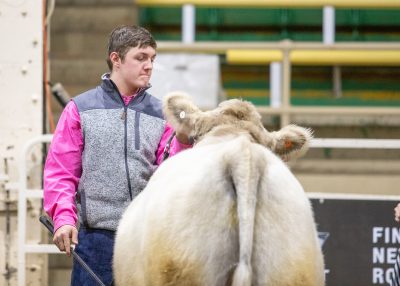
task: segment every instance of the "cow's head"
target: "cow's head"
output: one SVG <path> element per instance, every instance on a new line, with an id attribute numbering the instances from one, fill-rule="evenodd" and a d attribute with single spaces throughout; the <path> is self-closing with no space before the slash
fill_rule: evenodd
<path id="1" fill-rule="evenodd" d="M 265 146 L 281 157 L 283 160 L 288 161 L 303 155 L 308 149 L 308 144 L 312 136 L 312 132 L 308 129 L 293 125 L 289 125 L 278 131 L 272 132 L 268 132 L 263 126 L 260 115 L 252 103 L 236 99 L 228 100 L 221 103 L 216 109 L 204 112 L 194 105 L 190 97 L 186 94 L 179 92 L 174 92 L 167 95 L 164 99 L 164 112 L 166 119 L 177 132 L 181 132 L 187 134 L 195 140 L 196 144 L 206 144 L 211 143 L 240 135 L 247 136 L 251 141 Z"/>

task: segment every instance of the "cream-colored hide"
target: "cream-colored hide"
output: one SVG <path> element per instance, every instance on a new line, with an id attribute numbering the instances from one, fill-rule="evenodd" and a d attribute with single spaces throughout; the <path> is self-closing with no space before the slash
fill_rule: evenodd
<path id="1" fill-rule="evenodd" d="M 159 286 L 171 285 L 204 286 L 246 285 L 285 286 L 324 286 L 324 270 L 322 253 L 319 245 L 311 206 L 301 186 L 282 160 L 274 152 L 287 160 L 306 151 L 311 134 L 308 130 L 295 126 L 288 126 L 277 132 L 268 132 L 262 126 L 260 117 L 252 104 L 238 100 L 225 101 L 215 110 L 202 112 L 183 95 L 176 94 L 166 97 L 164 104 L 164 113 L 176 130 L 188 132 L 197 141 L 194 147 L 166 160 L 154 174 L 144 191 L 135 198 L 123 215 L 116 234 L 114 258 L 114 272 L 116 286 Z"/>

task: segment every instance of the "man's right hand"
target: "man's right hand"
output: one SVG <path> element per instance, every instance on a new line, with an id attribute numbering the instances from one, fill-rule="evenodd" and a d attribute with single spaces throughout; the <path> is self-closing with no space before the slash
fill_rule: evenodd
<path id="1" fill-rule="evenodd" d="M 71 244 L 78 244 L 78 232 L 75 226 L 69 225 L 64 225 L 57 229 L 55 233 L 54 232 L 53 241 L 54 243 L 61 251 L 65 251 L 68 256 L 72 255 L 71 254 Z"/>

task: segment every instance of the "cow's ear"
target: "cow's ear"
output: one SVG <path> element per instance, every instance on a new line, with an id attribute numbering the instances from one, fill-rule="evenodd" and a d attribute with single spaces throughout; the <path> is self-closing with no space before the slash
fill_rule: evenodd
<path id="1" fill-rule="evenodd" d="M 311 129 L 301 127 L 294 125 L 288 125 L 278 131 L 269 133 L 268 137 L 271 136 L 271 150 L 279 156 L 285 161 L 290 161 L 302 156 L 306 153 L 309 148 L 309 143 L 313 136 Z"/>
<path id="2" fill-rule="evenodd" d="M 190 132 L 193 128 L 196 117 L 201 112 L 199 108 L 194 105 L 189 95 L 185 93 L 176 91 L 168 94 L 164 97 L 163 104 L 163 111 L 166 119 L 176 131 L 182 133 L 186 134 L 190 134 Z"/>

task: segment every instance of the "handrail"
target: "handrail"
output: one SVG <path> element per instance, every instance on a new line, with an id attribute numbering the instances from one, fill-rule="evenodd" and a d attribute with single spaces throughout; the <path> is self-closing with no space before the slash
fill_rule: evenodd
<path id="1" fill-rule="evenodd" d="M 280 115 L 282 114 L 299 115 L 348 115 L 346 116 L 353 115 L 355 116 L 360 115 L 365 115 L 380 116 L 384 115 L 391 116 L 400 116 L 400 108 L 396 107 L 330 107 L 324 106 L 302 107 L 293 106 L 287 107 L 268 107 L 258 106 L 257 109 L 260 114 L 265 115 Z"/>
<path id="2" fill-rule="evenodd" d="M 203 7 L 241 8 L 248 8 L 277 7 L 308 8 L 330 6 L 341 8 L 400 8 L 400 1 L 396 0 L 382 0 L 378 1 L 374 0 L 250 0 L 246 1 L 240 0 L 136 0 L 136 3 L 140 6 L 181 6 L 188 4 Z"/>
<path id="3" fill-rule="evenodd" d="M 378 65 L 387 66 L 400 65 L 400 43 L 336 43 L 328 45 L 314 42 L 301 42 L 284 41 L 272 43 L 250 42 L 245 43 L 241 42 L 226 42 L 222 43 L 210 42 L 198 42 L 190 44 L 185 44 L 178 42 L 159 42 L 159 51 L 164 52 L 182 52 L 184 51 L 192 53 L 217 53 L 222 55 L 226 54 L 228 63 L 233 63 L 238 64 L 238 61 L 232 57 L 234 54 L 243 56 L 247 53 L 249 58 L 243 60 L 242 64 L 258 64 L 269 63 L 273 61 L 282 62 L 284 51 L 286 51 L 290 58 L 284 66 L 285 75 L 289 78 L 284 81 L 284 86 L 290 85 L 290 66 L 292 63 L 306 65 L 333 65 L 337 64 L 350 65 Z M 290 105 L 290 89 L 286 88 L 282 100 L 283 106 L 274 108 L 261 106 L 257 107 L 258 111 L 264 115 L 278 115 L 282 118 L 281 125 L 283 126 L 290 123 L 290 115 L 297 114 L 307 115 L 324 114 L 344 115 L 393 116 L 400 116 L 400 108 L 392 107 L 328 107 L 324 106 L 302 107 L 295 107 Z"/>
<path id="4" fill-rule="evenodd" d="M 315 138 L 311 140 L 310 145 L 311 148 L 345 148 L 360 149 L 358 148 L 365 149 L 400 149 L 400 139 L 366 139 L 344 138 Z"/>
<path id="5" fill-rule="evenodd" d="M 348 50 L 361 50 L 372 51 L 370 50 L 382 51 L 393 50 L 400 51 L 400 42 L 367 42 L 363 43 L 357 42 L 340 42 L 327 45 L 320 42 L 296 42 L 288 40 L 276 42 L 237 42 L 233 41 L 229 42 L 222 42 L 204 41 L 192 43 L 183 43 L 179 41 L 157 41 L 157 50 L 160 52 L 178 52 L 201 53 L 208 53 L 224 55 L 229 50 L 249 49 L 254 50 L 260 49 L 271 50 L 277 49 L 280 50 L 284 49 L 299 50 Z"/>
<path id="6" fill-rule="evenodd" d="M 228 63 L 233 63 L 238 64 L 238 62 L 232 58 L 233 51 L 241 56 L 247 53 L 250 58 L 254 56 L 253 63 L 261 64 L 268 63 L 273 61 L 282 62 L 286 53 L 289 58 L 283 66 L 283 87 L 285 87 L 282 98 L 282 106 L 278 107 L 262 106 L 258 106 L 257 109 L 262 115 L 276 115 L 281 117 L 281 126 L 289 124 L 291 115 L 351 115 L 358 116 L 362 115 L 375 117 L 388 116 L 400 116 L 400 108 L 396 107 L 339 107 L 323 106 L 301 107 L 290 105 L 290 69 L 293 62 L 298 64 L 307 65 L 316 64 L 333 65 L 338 64 L 337 59 L 340 59 L 340 64 L 357 65 L 400 65 L 400 43 L 336 43 L 328 45 L 322 43 L 312 42 L 300 42 L 284 41 L 271 43 L 253 42 L 199 42 L 188 44 L 178 42 L 160 41 L 157 48 L 161 52 L 217 53 L 222 55 L 226 54 Z M 323 58 L 317 59 L 314 53 Z M 246 61 L 243 59 L 242 65 Z M 249 60 L 247 64 L 252 64 Z"/>

